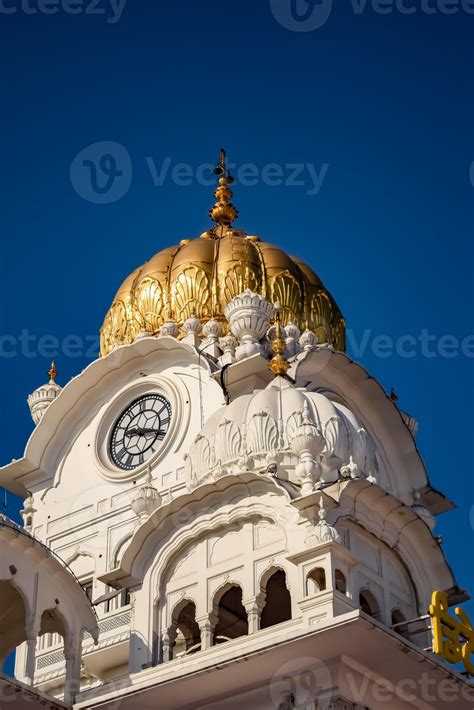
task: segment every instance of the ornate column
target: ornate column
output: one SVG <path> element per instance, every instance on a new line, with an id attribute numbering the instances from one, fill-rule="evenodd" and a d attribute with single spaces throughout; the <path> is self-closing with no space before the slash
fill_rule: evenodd
<path id="1" fill-rule="evenodd" d="M 171 627 L 162 633 L 162 659 L 164 663 L 172 659 L 172 654 L 177 635 L 176 628 Z"/>
<path id="2" fill-rule="evenodd" d="M 200 617 L 196 619 L 200 629 L 201 639 L 201 650 L 205 650 L 213 646 L 213 641 L 214 629 L 217 622 L 217 616 L 212 613 L 211 614 Z"/>
<path id="3" fill-rule="evenodd" d="M 257 599 L 257 597 L 252 597 L 246 600 L 243 600 L 243 605 L 246 609 L 248 621 L 248 633 L 250 634 L 254 633 L 258 631 L 260 627 L 260 617 L 264 602 Z"/>
<path id="4" fill-rule="evenodd" d="M 26 646 L 25 671 L 24 672 L 26 685 L 34 686 L 34 679 L 36 660 L 36 643 L 39 632 L 39 628 L 32 625 L 29 625 L 26 630 L 27 635 Z"/>
<path id="5" fill-rule="evenodd" d="M 66 660 L 66 670 L 64 696 L 64 703 L 72 705 L 80 688 L 81 666 L 82 644 L 82 632 L 76 633 L 70 637 L 66 636 L 64 647 L 64 651 Z"/>

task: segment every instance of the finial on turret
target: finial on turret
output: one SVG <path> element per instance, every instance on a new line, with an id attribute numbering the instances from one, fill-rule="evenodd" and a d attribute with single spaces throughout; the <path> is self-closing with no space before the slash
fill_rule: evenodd
<path id="1" fill-rule="evenodd" d="M 55 382 L 57 374 L 57 371 L 54 360 L 52 360 L 50 368 L 48 372 L 49 378 L 50 376 L 50 384 L 56 383 Z"/>
<path id="2" fill-rule="evenodd" d="M 326 519 L 326 509 L 325 511 L 323 496 L 321 495 L 319 503 L 319 509 L 318 513 L 319 521 L 316 523 L 315 519 L 312 526 L 308 528 L 305 541 L 306 545 L 311 546 L 323 544 L 330 542 L 343 543 L 337 530 L 333 526 L 329 525 Z"/>
<path id="3" fill-rule="evenodd" d="M 275 337 L 272 343 L 272 349 L 275 354 L 269 364 L 270 370 L 276 375 L 285 375 L 289 368 L 289 364 L 283 355 L 285 348 L 285 341 L 283 338 L 280 317 L 281 306 L 277 303 L 275 305 Z"/>
<path id="4" fill-rule="evenodd" d="M 209 212 L 209 214 L 218 227 L 229 227 L 238 215 L 238 211 L 231 202 L 233 193 L 229 186 L 234 182 L 234 178 L 230 175 L 227 167 L 225 150 L 221 148 L 220 155 L 220 160 L 213 172 L 219 176 L 219 184 L 214 193 L 217 201 Z"/>
<path id="5" fill-rule="evenodd" d="M 48 374 L 50 379 L 48 383 L 37 388 L 33 393 L 28 396 L 28 402 L 31 414 L 35 424 L 38 424 L 42 418 L 46 410 L 62 389 L 55 381 L 57 374 L 56 366 L 54 361 L 52 361 Z"/>

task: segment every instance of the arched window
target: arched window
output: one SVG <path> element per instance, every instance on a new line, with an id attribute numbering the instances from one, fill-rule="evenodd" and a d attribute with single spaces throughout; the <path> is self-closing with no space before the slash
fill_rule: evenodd
<path id="1" fill-rule="evenodd" d="M 360 591 L 359 598 L 359 605 L 362 611 L 366 614 L 376 619 L 380 619 L 380 607 L 377 600 L 373 594 L 369 590 L 365 589 Z"/>
<path id="2" fill-rule="evenodd" d="M 406 619 L 403 613 L 397 608 L 392 610 L 391 617 L 391 624 L 394 631 L 402 636 L 406 637 L 408 630 L 408 625 L 404 623 Z"/>
<path id="3" fill-rule="evenodd" d="M 176 635 L 172 651 L 172 658 L 176 658 L 196 651 L 200 649 L 200 630 L 195 618 L 196 612 L 196 608 L 194 602 L 188 601 L 181 607 L 177 616 L 173 615 L 173 624 L 172 628 Z"/>
<path id="4" fill-rule="evenodd" d="M 41 635 L 47 634 L 57 638 L 58 635 L 64 638 L 65 632 L 64 622 L 56 609 L 52 609 L 44 611 L 41 617 L 40 634 Z"/>
<path id="5" fill-rule="evenodd" d="M 13 584 L 8 581 L 0 581 L 0 598 L 2 601 L 0 612 L 0 627 L 3 631 L 0 635 L 0 670 L 11 652 L 26 639 L 26 606 L 22 595 Z"/>
<path id="6" fill-rule="evenodd" d="M 20 591 L 8 581 L 1 580 L 0 585 L 0 598 L 2 602 L 2 608 L 0 612 L 0 627 L 3 631 L 0 635 L 0 669 L 13 650 L 21 643 L 27 640 L 26 626 L 27 622 L 26 603 Z M 57 638 L 62 644 L 65 634 L 65 628 L 63 620 L 57 609 L 53 608 L 42 613 L 37 643 L 38 650 L 45 648 L 47 640 Z"/>
<path id="7" fill-rule="evenodd" d="M 341 570 L 337 569 L 335 571 L 335 589 L 343 594 L 347 594 L 347 587 L 346 578 L 344 574 Z"/>
<path id="8" fill-rule="evenodd" d="M 260 624 L 260 628 L 264 629 L 291 619 L 291 597 L 286 585 L 286 573 L 282 570 L 276 570 L 267 581 L 265 590 L 266 594 L 264 607 L 261 614 Z"/>
<path id="9" fill-rule="evenodd" d="M 246 610 L 242 603 L 242 589 L 238 586 L 234 585 L 229 588 L 221 597 L 217 607 L 217 622 L 214 631 L 214 644 L 222 643 L 248 634 L 248 620 Z"/>
<path id="10" fill-rule="evenodd" d="M 325 591 L 327 587 L 326 580 L 326 574 L 324 568 L 318 567 L 313 570 L 308 574 L 307 581 L 307 593 L 312 594 L 320 592 Z"/>

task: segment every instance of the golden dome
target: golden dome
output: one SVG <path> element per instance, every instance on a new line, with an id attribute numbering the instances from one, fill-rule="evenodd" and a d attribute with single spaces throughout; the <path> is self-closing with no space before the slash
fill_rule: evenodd
<path id="1" fill-rule="evenodd" d="M 345 350 L 345 323 L 337 305 L 316 274 L 306 263 L 288 255 L 278 248 L 231 226 L 237 211 L 230 201 L 232 194 L 226 182 L 231 180 L 225 167 L 224 157 L 221 153 L 221 162 L 216 170 L 221 176 L 215 195 L 218 201 L 210 213 L 217 226 L 195 239 L 183 239 L 178 246 L 170 247 L 159 252 L 127 278 L 118 291 L 101 327 L 101 354 L 105 355 L 117 345 L 132 342 L 140 332 L 156 333 L 165 321 L 172 319 L 180 327 L 194 312 L 203 323 L 213 317 L 225 324 L 224 306 L 247 287 L 274 303 L 279 302 L 281 309 L 281 321 L 283 325 L 291 321 L 303 329 L 306 325 L 315 332 L 320 342 L 330 342 L 339 350 Z"/>

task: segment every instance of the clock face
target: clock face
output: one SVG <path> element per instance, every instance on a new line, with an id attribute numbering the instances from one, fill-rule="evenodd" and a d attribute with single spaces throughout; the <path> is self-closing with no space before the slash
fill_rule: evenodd
<path id="1" fill-rule="evenodd" d="M 118 467 L 124 470 L 132 470 L 145 462 L 157 452 L 169 428 L 171 417 L 171 406 L 168 400 L 159 394 L 149 394 L 141 397 L 133 402 L 122 414 L 114 426 L 110 441 L 110 454 L 113 461 Z"/>

